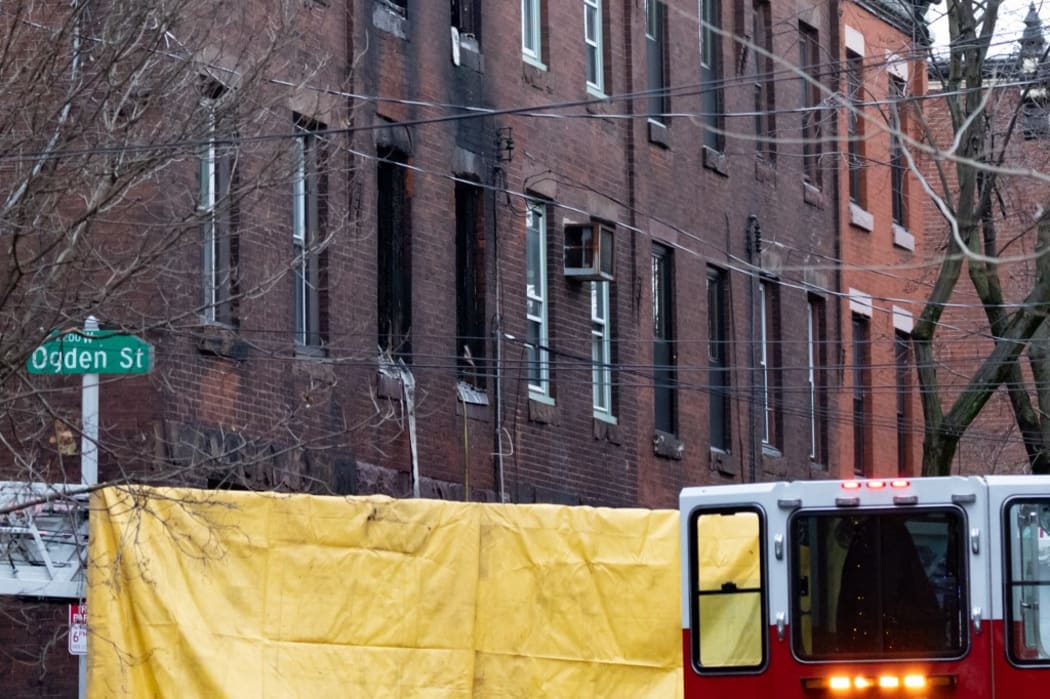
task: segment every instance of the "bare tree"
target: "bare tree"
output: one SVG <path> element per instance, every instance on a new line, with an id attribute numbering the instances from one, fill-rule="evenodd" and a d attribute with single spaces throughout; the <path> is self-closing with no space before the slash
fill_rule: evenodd
<path id="1" fill-rule="evenodd" d="M 941 262 L 913 336 L 925 425 L 922 474 L 948 475 L 960 439 L 1001 386 L 1006 393 L 1033 472 L 1050 472 L 1047 414 L 1049 368 L 1041 339 L 1050 293 L 1050 259 L 1044 253 L 1050 241 L 1050 200 L 1032 150 L 1023 139 L 1044 115 L 1030 111 L 1043 103 L 1045 71 L 1037 68 L 1046 58 L 1039 35 L 1026 31 L 1027 42 L 1040 42 L 1034 56 L 1033 45 L 1025 44 L 1029 62 L 997 57 L 993 42 L 999 17 L 1000 1 L 948 0 L 946 9 L 950 35 L 949 54 L 932 62 L 942 73 L 942 92 L 927 107 L 926 140 L 933 158 L 923 188 L 936 205 L 947 232 Z M 986 320 L 987 351 L 969 366 L 952 367 L 966 373 L 961 386 L 958 375 L 946 380 L 938 355 L 951 344 L 945 310 L 970 298 L 958 287 L 964 266 Z M 946 111 L 950 126 L 939 130 L 930 114 L 939 108 Z M 1034 212 L 1024 204 L 1025 197 L 1035 197 L 1043 205 Z M 1025 372 L 1019 358 L 1028 347 L 1031 371 Z M 1022 297 L 1013 299 L 1020 278 L 1027 285 Z M 1009 262 L 1025 264 L 1025 274 L 1018 276 L 1018 265 Z M 1022 197 L 1015 190 L 1026 187 Z"/>

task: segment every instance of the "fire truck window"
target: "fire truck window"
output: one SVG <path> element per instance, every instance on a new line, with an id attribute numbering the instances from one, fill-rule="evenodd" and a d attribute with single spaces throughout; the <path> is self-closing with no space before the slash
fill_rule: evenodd
<path id="1" fill-rule="evenodd" d="M 760 526 L 759 513 L 752 511 L 741 512 L 700 514 L 696 520 L 697 597 L 694 651 L 697 664 L 701 669 L 753 668 L 763 664 L 762 576 Z"/>
<path id="2" fill-rule="evenodd" d="M 1008 603 L 1010 631 L 1007 635 L 1010 654 L 1015 662 L 1046 664 L 1050 659 L 1050 500 L 1013 503 L 1007 510 L 1009 533 Z"/>
<path id="3" fill-rule="evenodd" d="M 962 654 L 965 640 L 965 572 L 964 523 L 960 511 L 944 510 L 902 512 L 898 510 L 843 514 L 832 512 L 798 515 L 793 519 L 793 587 L 792 636 L 796 653 L 803 659 L 872 659 L 910 657 L 954 657 Z"/>

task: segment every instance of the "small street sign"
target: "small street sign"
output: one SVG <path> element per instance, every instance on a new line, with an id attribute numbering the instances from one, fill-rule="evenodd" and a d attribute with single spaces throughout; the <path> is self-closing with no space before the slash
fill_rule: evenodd
<path id="1" fill-rule="evenodd" d="M 27 362 L 28 373 L 40 375 L 75 374 L 146 374 L 152 369 L 152 346 L 140 338 L 105 330 L 75 330 L 53 337 L 35 349 Z"/>
<path id="2" fill-rule="evenodd" d="M 87 604 L 69 604 L 69 619 L 68 650 L 71 655 L 86 655 L 87 651 Z"/>

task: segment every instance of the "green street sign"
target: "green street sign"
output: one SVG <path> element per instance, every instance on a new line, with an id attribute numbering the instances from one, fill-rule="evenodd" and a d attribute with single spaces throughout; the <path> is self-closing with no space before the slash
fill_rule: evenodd
<path id="1" fill-rule="evenodd" d="M 104 330 L 79 330 L 57 335 L 35 349 L 26 364 L 29 374 L 46 375 L 69 374 L 146 374 L 152 369 L 152 346 L 140 338 Z"/>

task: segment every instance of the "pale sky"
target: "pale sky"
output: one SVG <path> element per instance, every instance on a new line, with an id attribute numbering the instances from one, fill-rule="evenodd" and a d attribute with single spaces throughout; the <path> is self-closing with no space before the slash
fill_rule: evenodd
<path id="1" fill-rule="evenodd" d="M 990 53 L 994 55 L 1008 54 L 1017 50 L 1019 40 L 1024 28 L 1024 19 L 1028 13 L 1031 0 L 1003 0 L 1000 9 L 996 33 Z M 947 0 L 941 0 L 939 4 L 931 5 L 925 16 L 930 22 L 935 46 L 945 46 L 948 41 L 948 26 L 944 16 L 947 6 Z M 1044 23 L 1044 33 L 1050 26 L 1050 0 L 1036 0 L 1035 5 Z"/>

